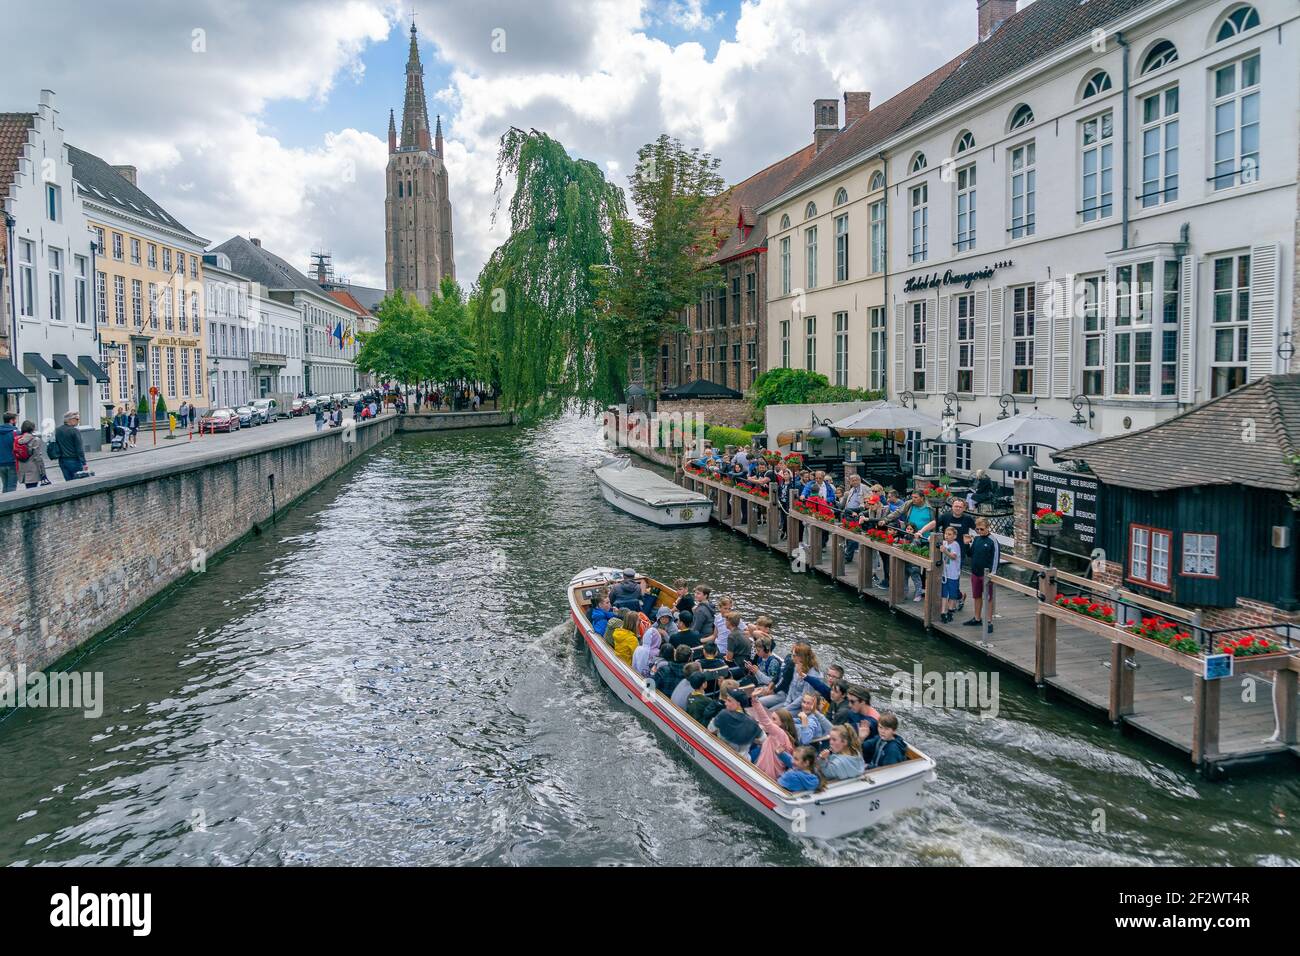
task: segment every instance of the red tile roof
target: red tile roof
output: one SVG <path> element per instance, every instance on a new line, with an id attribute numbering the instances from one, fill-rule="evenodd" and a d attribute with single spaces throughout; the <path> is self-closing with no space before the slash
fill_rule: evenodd
<path id="1" fill-rule="evenodd" d="M 349 292 L 345 290 L 332 290 L 327 293 L 348 308 L 362 316 L 369 316 L 370 312 Z"/>
<path id="2" fill-rule="evenodd" d="M 33 124 L 34 114 L 26 112 L 0 112 L 0 204 L 8 197 L 9 188 L 13 181 L 20 157 Z M 4 256 L 7 246 L 7 232 L 0 228 L 0 257 Z"/>
<path id="3" fill-rule="evenodd" d="M 726 239 L 714 257 L 714 262 L 720 262 L 753 252 L 766 246 L 766 217 L 755 214 L 758 208 L 781 194 L 795 177 L 799 175 L 815 155 L 814 145 L 810 144 L 758 172 L 724 192 L 719 200 L 728 211 L 723 220 L 728 231 Z"/>

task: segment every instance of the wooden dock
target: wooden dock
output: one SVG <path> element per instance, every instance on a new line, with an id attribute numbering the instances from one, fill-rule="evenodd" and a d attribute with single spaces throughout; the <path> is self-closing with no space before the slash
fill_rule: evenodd
<path id="1" fill-rule="evenodd" d="M 1004 556 L 1004 564 L 1023 570 L 1036 587 L 1002 575 L 990 576 L 997 588 L 994 632 L 940 621 L 939 587 L 928 587 L 921 603 L 903 598 L 908 563 L 937 570 L 940 561 L 934 543 L 929 557 L 893 547 L 830 522 L 794 512 L 786 515 L 787 535 L 780 535 L 777 505 L 768 499 L 698 473 L 682 472 L 679 482 L 712 497 L 713 521 L 792 560 L 802 540 L 805 566 L 1033 680 L 1036 684 L 1185 753 L 1205 772 L 1255 760 L 1300 757 L 1297 731 L 1299 659 L 1291 654 L 1235 659 L 1232 679 L 1210 681 L 1201 676 L 1201 659 L 1053 604 L 1059 587 L 1096 595 L 1099 601 L 1121 601 L 1172 621 L 1190 623 L 1196 618 L 1191 611 L 1012 556 Z M 874 587 L 872 552 L 890 563 L 889 589 Z M 853 561 L 846 564 L 841 543 L 850 539 L 860 545 Z"/>

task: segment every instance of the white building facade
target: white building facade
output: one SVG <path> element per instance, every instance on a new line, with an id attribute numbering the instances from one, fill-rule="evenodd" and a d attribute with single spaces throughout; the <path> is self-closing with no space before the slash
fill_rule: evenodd
<path id="1" fill-rule="evenodd" d="M 303 353 L 304 349 L 302 311 L 296 306 L 272 297 L 263 286 L 254 286 L 251 307 L 252 328 L 250 364 L 256 397 L 262 398 L 280 395 L 297 396 L 304 391 Z"/>
<path id="2" fill-rule="evenodd" d="M 255 397 L 250 380 L 250 337 L 252 329 L 250 284 L 247 279 L 231 271 L 229 256 L 219 253 L 204 254 L 204 272 L 208 367 L 205 371 L 209 384 L 208 399 L 212 407 L 235 407 L 245 404 Z"/>
<path id="3" fill-rule="evenodd" d="M 32 420 L 40 430 L 60 425 L 66 412 L 79 411 L 84 442 L 91 449 L 100 447 L 100 419 L 104 412 L 98 384 L 108 378 L 100 362 L 100 345 L 95 322 L 92 280 L 95 270 L 94 240 L 73 177 L 53 93 L 45 90 L 31 121 L 12 181 L 3 200 L 4 211 L 13 221 L 6 276 L 13 281 L 12 315 L 3 316 L 16 338 L 11 364 L 30 382 L 32 391 L 14 394 L 19 420 Z"/>
<path id="4" fill-rule="evenodd" d="M 357 376 L 354 361 L 358 347 L 354 326 L 356 315 L 317 286 L 316 290 L 294 289 L 291 296 L 280 292 L 274 294 L 302 310 L 304 335 L 304 368 L 306 392 L 317 395 L 351 392 L 357 388 Z M 342 345 L 339 336 L 340 330 L 343 335 Z M 349 330 L 353 337 L 348 341 Z"/>
<path id="5" fill-rule="evenodd" d="M 891 327 L 889 395 L 913 398 L 919 410 L 966 427 L 1032 408 L 1085 424 L 1101 437 L 1141 428 L 1264 375 L 1288 370 L 1297 200 L 1296 78 L 1300 75 L 1300 8 L 1288 0 L 1152 0 L 1025 67 L 912 121 L 887 143 L 890 255 L 887 297 Z M 970 471 L 999 453 L 995 447 L 950 440 L 933 463 L 956 472 Z"/>

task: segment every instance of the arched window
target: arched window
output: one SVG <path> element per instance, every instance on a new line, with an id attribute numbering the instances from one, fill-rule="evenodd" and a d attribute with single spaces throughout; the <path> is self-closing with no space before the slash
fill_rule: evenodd
<path id="1" fill-rule="evenodd" d="M 1260 18 L 1255 8 L 1249 5 L 1245 5 L 1232 10 L 1221 23 L 1215 35 L 1215 43 L 1223 42 L 1241 33 L 1259 26 Z"/>
<path id="2" fill-rule="evenodd" d="M 1081 98 L 1085 100 L 1098 95 L 1112 88 L 1112 82 L 1108 74 L 1104 71 L 1099 70 L 1091 75 L 1085 84 L 1083 89 Z"/>
<path id="3" fill-rule="evenodd" d="M 848 196 L 845 188 L 841 187 L 836 191 L 833 202 L 835 206 L 840 206 L 848 201 Z"/>
<path id="4" fill-rule="evenodd" d="M 874 192 L 884 187 L 884 178 L 883 173 L 879 171 L 874 172 L 870 180 L 869 191 Z"/>
<path id="5" fill-rule="evenodd" d="M 1177 61 L 1179 53 L 1173 43 L 1167 40 L 1159 40 L 1148 52 L 1142 63 L 1141 73 L 1145 75 Z"/>
<path id="6" fill-rule="evenodd" d="M 954 152 L 958 155 L 975 148 L 975 142 L 973 136 L 970 131 L 964 131 L 958 138 Z"/>
<path id="7" fill-rule="evenodd" d="M 817 215 L 817 209 L 815 203 L 809 202 L 805 209 L 805 219 L 811 219 Z"/>
<path id="8" fill-rule="evenodd" d="M 1021 104 L 1012 112 L 1009 129 L 1013 130 L 1025 127 L 1033 123 L 1035 119 L 1032 109 L 1026 104 Z"/>
<path id="9" fill-rule="evenodd" d="M 927 168 L 928 163 L 924 154 L 919 152 L 914 155 L 909 167 L 909 173 L 915 173 Z"/>
<path id="10" fill-rule="evenodd" d="M 790 228 L 791 222 L 790 218 L 788 214 L 783 214 L 780 221 L 780 229 L 784 230 Z"/>

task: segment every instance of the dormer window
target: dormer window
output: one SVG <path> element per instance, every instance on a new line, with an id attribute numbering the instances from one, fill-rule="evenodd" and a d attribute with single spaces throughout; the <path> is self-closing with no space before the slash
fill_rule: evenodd
<path id="1" fill-rule="evenodd" d="M 1112 88 L 1112 83 L 1108 74 L 1104 71 L 1097 71 L 1089 78 L 1084 87 L 1081 98 L 1085 100 L 1091 98 L 1109 90 Z"/>
<path id="2" fill-rule="evenodd" d="M 1173 43 L 1167 40 L 1160 40 L 1148 52 L 1143 62 L 1141 71 L 1143 75 L 1150 73 L 1178 61 L 1178 52 Z"/>
<path id="3" fill-rule="evenodd" d="M 956 144 L 955 153 L 958 155 L 975 148 L 975 142 L 973 136 L 970 131 L 966 131 L 961 134 Z"/>
<path id="4" fill-rule="evenodd" d="M 836 191 L 833 202 L 836 207 L 844 204 L 848 201 L 847 191 L 842 187 Z"/>

